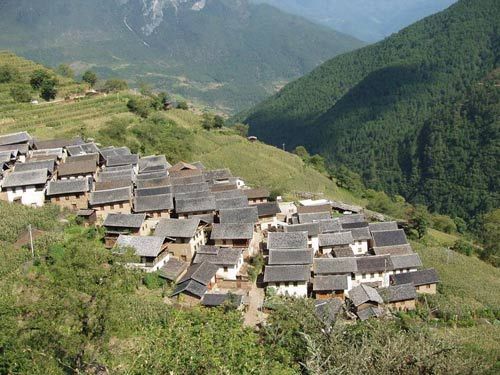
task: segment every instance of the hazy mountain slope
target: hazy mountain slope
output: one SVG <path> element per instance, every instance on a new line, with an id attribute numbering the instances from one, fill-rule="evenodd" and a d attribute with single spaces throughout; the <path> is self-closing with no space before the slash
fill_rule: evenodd
<path id="1" fill-rule="evenodd" d="M 171 91 L 230 110 L 245 108 L 273 93 L 285 83 L 306 73 L 333 56 L 361 46 L 361 41 L 280 11 L 267 5 L 250 4 L 245 0 L 209 0 L 205 1 L 185 0 L 75 0 L 70 3 L 62 0 L 1 0 L 0 5 L 0 48 L 10 49 L 22 55 L 53 65 L 63 62 L 73 63 L 80 71 L 90 66 L 106 77 L 117 76 L 149 82 L 160 88 Z"/>
<path id="2" fill-rule="evenodd" d="M 370 186 L 403 195 L 409 199 L 427 202 L 432 208 L 468 217 L 498 204 L 498 170 L 490 167 L 499 157 L 498 115 L 493 110 L 498 107 L 497 85 L 490 90 L 488 104 L 470 110 L 477 115 L 462 114 L 470 94 L 474 96 L 475 87 L 498 65 L 499 55 L 498 22 L 500 11 L 495 0 L 463 0 L 445 11 L 415 24 L 382 42 L 333 59 L 303 78 L 288 85 L 279 93 L 247 113 L 245 121 L 251 124 L 251 131 L 266 141 L 279 145 L 286 143 L 289 148 L 302 143 L 313 151 L 319 151 L 325 154 L 331 162 L 345 164 L 360 173 Z M 446 147 L 427 147 L 430 140 L 424 130 L 439 127 L 434 124 L 440 113 L 445 113 L 447 126 L 455 130 L 446 137 Z M 439 165 L 440 194 L 428 184 L 431 165 Z M 448 145 L 466 158 L 450 160 L 446 152 Z M 461 131 L 454 128 L 460 123 Z"/>
<path id="3" fill-rule="evenodd" d="M 369 42 L 376 42 L 425 17 L 440 11 L 453 4 L 456 0 L 336 0 L 253 0 L 257 3 L 266 3 L 277 7 L 291 13 L 300 15 L 314 21 Z"/>

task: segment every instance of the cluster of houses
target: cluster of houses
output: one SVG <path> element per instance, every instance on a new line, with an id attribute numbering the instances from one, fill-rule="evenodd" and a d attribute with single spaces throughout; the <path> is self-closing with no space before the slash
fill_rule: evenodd
<path id="1" fill-rule="evenodd" d="M 333 212 L 331 201 L 270 202 L 268 190 L 261 188 L 249 188 L 241 178 L 233 176 L 228 169 L 208 170 L 199 162 L 170 164 L 163 155 L 141 156 L 133 153 L 126 147 L 101 147 L 97 144 L 79 139 L 36 140 L 25 132 L 0 136 L 0 199 L 32 206 L 41 206 L 48 202 L 74 211 L 86 225 L 99 225 L 105 228 L 105 246 L 112 251 L 122 254 L 129 252 L 134 256 L 128 265 L 149 272 L 157 271 L 164 278 L 175 284 L 172 296 L 190 304 L 199 303 L 208 306 L 217 306 L 230 300 L 237 305 L 243 304 L 245 294 L 252 286 L 248 273 L 248 259 L 260 254 L 264 257 L 265 267 L 257 283 L 280 295 L 316 298 L 319 310 L 333 301 L 337 305 L 346 302 L 360 319 L 381 315 L 382 306 L 405 310 L 414 308 L 417 293 L 435 293 L 438 279 L 435 269 L 423 270 L 420 258 L 413 250 L 396 222 L 368 222 L 363 214 Z"/>

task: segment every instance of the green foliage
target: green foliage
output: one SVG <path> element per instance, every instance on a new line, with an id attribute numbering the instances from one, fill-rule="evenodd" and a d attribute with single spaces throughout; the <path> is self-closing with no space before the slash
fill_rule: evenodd
<path id="1" fill-rule="evenodd" d="M 305 160 L 307 160 L 310 156 L 309 152 L 308 152 L 304 146 L 298 146 L 294 149 L 293 153 L 294 153 L 302 159 Z"/>
<path id="2" fill-rule="evenodd" d="M 165 284 L 165 280 L 159 276 L 160 275 L 156 272 L 152 273 L 147 273 L 143 278 L 143 283 L 148 289 L 152 290 L 161 288 Z"/>
<path id="3" fill-rule="evenodd" d="M 250 266 L 248 270 L 248 273 L 251 281 L 254 282 L 257 280 L 259 274 L 261 274 L 263 270 L 265 263 L 263 256 L 259 254 L 251 258 L 249 262 Z"/>
<path id="4" fill-rule="evenodd" d="M 248 137 L 249 126 L 245 124 L 238 123 L 234 125 L 233 128 L 236 132 L 238 134 L 243 137 Z"/>
<path id="5" fill-rule="evenodd" d="M 20 76 L 19 71 L 14 67 L 6 65 L 2 65 L 1 67 L 0 65 L 0 83 L 9 83 L 18 80 Z"/>
<path id="6" fill-rule="evenodd" d="M 18 103 L 27 103 L 31 101 L 32 97 L 32 93 L 30 87 L 27 85 L 23 85 L 19 84 L 11 87 L 10 92 L 11 97 Z"/>
<path id="7" fill-rule="evenodd" d="M 426 235 L 429 227 L 431 223 L 431 217 L 426 207 L 422 205 L 417 205 L 410 208 L 408 213 L 409 227 L 410 231 L 415 231 L 418 238 L 421 239 Z"/>
<path id="8" fill-rule="evenodd" d="M 64 77 L 72 79 L 74 78 L 74 74 L 75 74 L 72 68 L 67 64 L 61 64 L 57 67 L 56 71 L 58 74 Z"/>
<path id="9" fill-rule="evenodd" d="M 339 167 L 331 169 L 330 172 L 335 178 L 338 186 L 358 194 L 360 194 L 367 189 L 365 186 L 360 175 L 350 170 L 344 165 L 340 165 Z"/>
<path id="10" fill-rule="evenodd" d="M 85 72 L 84 73 L 82 77 L 82 82 L 84 82 L 90 85 L 90 87 L 94 87 L 98 80 L 97 74 L 94 72 L 90 70 L 89 70 Z"/>
<path id="11" fill-rule="evenodd" d="M 104 83 L 103 90 L 109 93 L 112 92 L 124 91 L 124 90 L 128 89 L 128 85 L 126 81 L 119 79 L 109 79 Z"/>
<path id="12" fill-rule="evenodd" d="M 432 226 L 433 228 L 446 233 L 453 233 L 457 232 L 457 228 L 454 220 L 448 216 L 444 215 L 433 215 L 432 220 Z"/>
<path id="13" fill-rule="evenodd" d="M 216 129 L 220 129 L 224 127 L 225 122 L 224 118 L 219 115 L 215 115 L 213 119 L 213 127 Z"/>
<path id="14" fill-rule="evenodd" d="M 188 104 L 186 101 L 180 101 L 179 103 L 178 101 L 177 108 L 183 110 L 187 110 L 189 109 Z"/>
<path id="15" fill-rule="evenodd" d="M 318 152 L 334 165 L 342 164 L 360 175 L 369 188 L 386 191 L 390 195 L 399 194 L 409 201 L 427 205 L 431 211 L 469 220 L 500 205 L 498 190 L 500 175 L 497 163 L 500 157 L 498 124 L 500 91 L 496 82 L 498 58 L 497 21 L 500 17 L 500 9 L 494 0 L 462 0 L 445 11 L 424 19 L 378 43 L 334 58 L 304 77 L 287 85 L 279 93 L 237 118 L 251 125 L 251 132 L 265 141 L 278 146 L 284 143 L 291 146 L 304 145 L 311 153 Z"/>
<path id="16" fill-rule="evenodd" d="M 480 237 L 484 245 L 484 248 L 481 257 L 483 259 L 498 267 L 500 266 L 500 209 L 496 209 L 488 213 L 483 216 L 481 222 L 481 230 Z"/>
<path id="17" fill-rule="evenodd" d="M 208 131 L 214 128 L 214 116 L 208 113 L 204 113 L 202 117 L 202 128 Z"/>
<path id="18" fill-rule="evenodd" d="M 294 153 L 300 157 L 304 162 L 305 163 L 315 169 L 321 173 L 326 173 L 326 169 L 325 162 L 324 158 L 318 154 L 311 156 L 304 146 L 298 146 L 294 149 L 293 153 Z"/>
<path id="19" fill-rule="evenodd" d="M 458 239 L 451 248 L 453 250 L 460 253 L 465 255 L 470 256 L 474 253 L 474 249 L 473 245 L 469 242 L 461 239 Z"/>
<path id="20" fill-rule="evenodd" d="M 41 88 L 44 82 L 51 79 L 51 75 L 47 70 L 43 69 L 38 69 L 33 72 L 30 77 L 30 83 L 33 89 L 38 90 Z"/>
<path id="21" fill-rule="evenodd" d="M 127 103 L 127 108 L 133 113 L 134 113 L 143 118 L 147 118 L 149 115 L 151 111 L 151 101 L 149 98 L 141 97 L 135 97 L 130 99 L 129 99 Z"/>
<path id="22" fill-rule="evenodd" d="M 57 87 L 56 86 L 58 82 L 56 78 L 50 78 L 44 80 L 40 88 L 40 95 L 44 100 L 49 101 L 55 99 L 57 95 L 58 91 Z"/>

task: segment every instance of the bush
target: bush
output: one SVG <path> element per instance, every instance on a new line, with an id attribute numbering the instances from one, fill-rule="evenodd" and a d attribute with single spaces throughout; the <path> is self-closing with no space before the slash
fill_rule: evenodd
<path id="1" fill-rule="evenodd" d="M 12 82 L 19 79 L 20 75 L 18 70 L 14 67 L 6 65 L 2 65 L 4 66 L 0 66 L 0 83 L 7 83 Z"/>
<path id="2" fill-rule="evenodd" d="M 127 106 L 127 107 L 131 112 L 136 114 L 143 118 L 147 118 L 149 115 L 151 111 L 151 103 L 150 99 L 146 98 L 145 98 L 138 97 L 129 99 Z"/>
<path id="3" fill-rule="evenodd" d="M 47 80 L 51 79 L 51 75 L 47 70 L 41 69 L 40 69 L 33 71 L 33 72 L 30 77 L 30 83 L 33 89 L 37 90 L 41 88 L 42 84 Z"/>
<path id="4" fill-rule="evenodd" d="M 57 68 L 57 73 L 62 76 L 68 78 L 73 78 L 74 76 L 74 72 L 72 68 L 67 64 L 60 64 Z"/>
<path id="5" fill-rule="evenodd" d="M 57 95 L 58 91 L 57 86 L 56 88 L 57 82 L 58 81 L 54 78 L 49 78 L 51 79 L 46 79 L 42 84 L 40 88 L 40 95 L 44 100 L 49 101 L 55 99 Z"/>
<path id="6" fill-rule="evenodd" d="M 472 255 L 474 251 L 474 247 L 473 246 L 470 242 L 460 239 L 458 239 L 451 248 L 453 250 L 460 253 L 465 255 L 470 256 Z"/>
<path id="7" fill-rule="evenodd" d="M 457 230 L 456 224 L 451 217 L 444 215 L 434 215 L 432 219 L 432 224 L 433 228 L 442 231 L 446 233 L 455 233 Z"/>
<path id="8" fill-rule="evenodd" d="M 177 108 L 183 110 L 187 110 L 189 109 L 188 104 L 186 101 L 182 101 L 178 102 Z"/>
<path id="9" fill-rule="evenodd" d="M 13 99 L 17 102 L 19 103 L 23 103 L 30 102 L 32 98 L 31 90 L 29 86 L 25 85 L 15 85 L 17 86 L 13 86 L 10 90 L 10 94 Z"/>
<path id="10" fill-rule="evenodd" d="M 161 278 L 157 272 L 152 272 L 154 273 L 147 273 L 143 278 L 143 283 L 148 289 L 152 290 L 160 288 L 165 284 L 165 280 Z"/>
<path id="11" fill-rule="evenodd" d="M 244 124 L 240 123 L 236 123 L 233 127 L 237 134 L 243 137 L 247 137 L 248 135 L 249 129 L 249 125 Z"/>
<path id="12" fill-rule="evenodd" d="M 105 82 L 103 89 L 106 92 L 113 92 L 122 91 L 128 89 L 128 85 L 126 81 L 119 79 L 110 79 Z"/>
<path id="13" fill-rule="evenodd" d="M 92 87 L 94 87 L 97 82 L 98 78 L 96 74 L 92 71 L 89 70 L 85 72 L 82 77 L 82 81 L 87 83 Z"/>

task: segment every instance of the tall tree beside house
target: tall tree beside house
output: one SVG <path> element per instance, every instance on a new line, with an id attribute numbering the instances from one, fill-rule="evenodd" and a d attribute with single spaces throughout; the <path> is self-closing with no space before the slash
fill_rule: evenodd
<path id="1" fill-rule="evenodd" d="M 416 23 L 381 42 L 334 58 L 304 77 L 287 85 L 279 93 L 236 118 L 250 124 L 252 134 L 277 146 L 285 143 L 290 146 L 305 145 L 310 152 L 322 154 L 331 165 L 344 165 L 360 175 L 368 187 L 404 196 L 409 202 L 427 204 L 431 210 L 457 216 L 467 220 L 500 205 L 498 190 L 499 171 L 495 165 L 500 156 L 498 148 L 500 133 L 497 128 L 499 103 L 498 64 L 500 50 L 498 42 L 498 23 L 500 8 L 495 0 L 460 0 L 448 9 Z"/>

